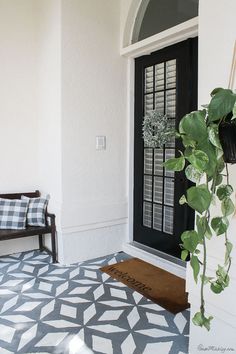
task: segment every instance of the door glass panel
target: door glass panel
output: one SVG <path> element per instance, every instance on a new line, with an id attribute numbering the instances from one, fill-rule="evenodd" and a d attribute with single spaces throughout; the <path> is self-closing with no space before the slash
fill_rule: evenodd
<path id="1" fill-rule="evenodd" d="M 143 205 L 143 225 L 149 228 L 151 228 L 152 224 L 152 203 L 144 202 Z"/>
<path id="2" fill-rule="evenodd" d="M 144 200 L 143 209 L 143 225 L 169 234 L 173 234 L 174 196 L 174 172 L 163 169 L 163 156 L 166 160 L 175 157 L 175 137 L 167 144 L 162 148 L 152 148 L 144 147 L 144 165 L 143 188 L 143 196 Z M 173 59 L 145 68 L 144 115 L 154 109 L 161 113 L 167 115 L 170 125 L 175 129 L 176 103 L 176 59 Z M 152 77 L 155 70 L 155 78 Z M 155 96 L 155 102 L 152 101 Z"/>
<path id="3" fill-rule="evenodd" d="M 174 136 L 167 142 L 166 147 L 170 147 L 175 148 L 175 138 Z M 172 128 L 174 132 L 175 128 L 175 118 L 171 119 L 173 118 L 169 118 L 169 124 L 170 128 Z"/>
<path id="4" fill-rule="evenodd" d="M 175 149 L 165 149 L 165 161 L 167 160 L 175 157 Z M 165 169 L 165 176 L 170 177 L 174 177 L 174 171 L 172 171 Z"/>
<path id="5" fill-rule="evenodd" d="M 177 87 L 176 86 L 176 60 L 174 59 L 175 60 L 171 60 L 167 62 L 166 63 L 166 88 L 168 89 Z"/>
<path id="6" fill-rule="evenodd" d="M 174 89 L 166 91 L 166 114 L 167 114 L 169 118 L 175 118 L 176 112 L 176 91 L 177 90 Z"/>
<path id="7" fill-rule="evenodd" d="M 154 152 L 154 174 L 157 175 L 162 176 L 163 174 L 163 165 L 162 167 L 163 161 L 163 149 L 159 148 L 160 149 L 155 149 Z"/>
<path id="8" fill-rule="evenodd" d="M 152 176 L 149 176 L 145 175 L 144 178 L 144 200 L 148 201 L 152 201 Z"/>
<path id="9" fill-rule="evenodd" d="M 153 110 L 153 94 L 149 94 L 145 95 L 145 103 L 144 108 L 145 114 L 146 114 Z"/>
<path id="10" fill-rule="evenodd" d="M 155 95 L 155 108 L 160 114 L 164 114 L 165 112 L 165 101 L 164 92 L 157 92 Z"/>
<path id="11" fill-rule="evenodd" d="M 153 91 L 153 67 L 147 67 L 145 70 L 145 93 L 148 93 Z"/>
<path id="12" fill-rule="evenodd" d="M 162 206 L 160 205 L 154 204 L 153 209 L 153 227 L 155 230 L 162 231 Z"/>
<path id="13" fill-rule="evenodd" d="M 147 174 L 152 174 L 153 164 L 153 149 L 147 148 L 145 148 L 144 151 L 144 173 Z"/>
<path id="14" fill-rule="evenodd" d="M 160 64 L 155 65 L 155 91 L 165 90 L 164 89 L 164 82 L 165 76 L 164 67 L 164 63 L 160 63 Z"/>
<path id="15" fill-rule="evenodd" d="M 165 178 L 165 183 L 164 192 L 165 190 L 164 197 L 164 201 L 165 205 L 175 206 L 174 205 L 174 179 L 170 178 Z"/>
<path id="16" fill-rule="evenodd" d="M 163 184 L 163 178 L 161 177 L 154 177 L 154 202 L 158 203 L 162 203 Z"/>
<path id="17" fill-rule="evenodd" d="M 164 227 L 163 231 L 166 233 L 171 234 L 173 234 L 173 230 L 174 214 L 174 209 L 170 207 L 165 206 L 164 209 Z"/>

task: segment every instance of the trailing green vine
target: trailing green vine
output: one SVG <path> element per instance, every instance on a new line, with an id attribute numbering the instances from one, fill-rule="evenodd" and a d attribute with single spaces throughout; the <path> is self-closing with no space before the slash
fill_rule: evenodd
<path id="1" fill-rule="evenodd" d="M 182 250 L 181 257 L 184 261 L 190 256 L 190 264 L 193 270 L 193 276 L 197 283 L 200 277 L 201 285 L 201 302 L 199 311 L 193 316 L 193 323 L 198 326 L 204 327 L 210 331 L 210 323 L 213 318 L 212 316 L 207 317 L 205 311 L 204 287 L 209 285 L 211 290 L 216 294 L 221 293 L 225 288 L 229 286 L 229 274 L 231 263 L 231 253 L 233 246 L 229 240 L 227 232 L 229 225 L 229 218 L 234 212 L 234 204 L 231 198 L 233 192 L 233 188 L 229 182 L 229 174 L 227 165 L 224 161 L 223 151 L 219 137 L 219 125 L 227 118 L 231 115 L 232 119 L 236 119 L 236 111 L 235 106 L 236 98 L 236 94 L 228 89 L 217 88 L 211 94 L 212 97 L 210 103 L 201 110 L 190 113 L 184 116 L 180 122 L 177 137 L 181 139 L 184 148 L 179 157 L 167 160 L 164 164 L 165 168 L 176 172 L 184 170 L 188 180 L 196 184 L 187 189 L 186 194 L 181 197 L 180 204 L 188 204 L 196 213 L 196 226 L 194 230 L 186 230 L 181 236 L 182 243 L 181 246 Z M 225 259 L 224 264 L 218 265 L 214 277 L 207 276 L 207 251 L 208 241 L 215 237 L 220 237 L 224 234 L 224 239 L 225 249 L 224 253 Z M 220 215 L 212 217 L 211 213 L 211 209 L 217 200 L 220 203 L 221 211 Z"/>

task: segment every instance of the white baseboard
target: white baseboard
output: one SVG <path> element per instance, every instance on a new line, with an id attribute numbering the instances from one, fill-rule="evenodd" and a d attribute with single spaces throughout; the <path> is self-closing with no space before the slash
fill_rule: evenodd
<path id="1" fill-rule="evenodd" d="M 70 264 L 108 255 L 117 252 L 122 251 L 122 247 L 123 243 L 127 241 L 127 221 L 122 224 L 107 226 L 100 227 L 96 229 L 91 228 L 91 229 L 76 231 L 74 230 L 70 233 L 62 233 L 63 251 L 63 256 L 60 260 L 63 258 L 63 264 Z"/>
<path id="2" fill-rule="evenodd" d="M 186 269 L 183 267 L 179 265 L 155 255 L 148 252 L 139 248 L 134 245 L 128 243 L 124 243 L 123 246 L 123 251 L 131 256 L 139 258 L 147 262 L 165 270 L 182 278 L 185 279 L 186 275 Z"/>

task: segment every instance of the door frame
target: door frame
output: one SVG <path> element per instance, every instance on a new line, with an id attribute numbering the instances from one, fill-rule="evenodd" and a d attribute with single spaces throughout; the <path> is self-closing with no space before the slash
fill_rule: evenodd
<path id="1" fill-rule="evenodd" d="M 138 57 L 158 50 L 168 46 L 185 40 L 189 38 L 198 36 L 198 17 L 185 22 L 139 42 L 121 49 L 120 55 L 127 58 L 127 97 L 128 141 L 128 167 L 127 165 L 128 173 L 128 230 L 127 243 L 123 245 L 123 250 L 133 256 L 137 256 L 172 273 L 184 278 L 185 278 L 185 262 L 178 262 L 175 264 L 173 259 L 160 254 L 152 254 L 150 250 L 144 248 L 142 249 L 133 243 L 133 205 L 134 167 L 134 93 L 135 71 L 135 63 L 134 59 Z"/>

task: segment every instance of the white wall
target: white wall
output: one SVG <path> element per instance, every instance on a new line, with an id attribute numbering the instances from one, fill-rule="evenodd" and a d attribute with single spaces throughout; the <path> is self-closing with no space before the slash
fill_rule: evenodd
<path id="1" fill-rule="evenodd" d="M 19 1 L 11 0 L 0 0 L 0 97 L 1 101 L 0 108 L 0 116 L 1 136 L 0 143 L 1 157 L 0 192 L 29 191 L 33 191 L 39 187 L 38 182 L 38 147 L 36 97 L 36 73 L 35 19 L 34 2 L 30 0 L 23 0 Z M 18 251 L 37 247 L 36 238 L 29 238 L 18 240 L 1 242 L 0 249 L 0 254 L 7 254 Z"/>
<path id="2" fill-rule="evenodd" d="M 59 232 L 60 261 L 71 262 L 120 250 L 122 243 L 126 236 L 127 216 L 127 138 L 126 105 L 126 71 L 125 60 L 119 56 L 120 32 L 120 4 L 115 0 L 102 0 L 98 3 L 94 0 L 85 1 L 71 0 L 21 0 L 0 0 L 1 59 L 4 77 L 0 84 L 4 105 L 1 106 L 4 131 L 2 142 L 2 151 L 6 151 L 3 157 L 2 166 L 6 173 L 2 175 L 1 187 L 3 191 L 10 190 L 39 189 L 44 193 L 51 193 L 50 210 L 57 213 L 57 228 Z M 105 135 L 107 139 L 107 147 L 105 151 L 95 151 L 95 135 Z M 33 244 L 27 240 L 27 248 L 38 247 L 35 239 Z M 9 241 L 11 245 L 4 252 L 6 243 L 2 249 L 3 253 L 9 253 L 13 244 Z M 95 245 L 93 254 L 91 250 L 91 243 Z M 61 229 L 61 213 L 63 216 Z"/>
<path id="3" fill-rule="evenodd" d="M 101 0 L 98 7 L 97 1 L 93 0 L 80 1 L 76 0 L 63 0 L 62 5 L 62 174 L 63 196 L 62 225 L 63 236 L 66 246 L 65 258 L 66 262 L 89 258 L 91 254 L 91 242 L 96 244 L 92 255 L 104 255 L 104 244 L 110 244 L 110 248 L 106 248 L 106 253 L 121 249 L 122 242 L 126 236 L 127 208 L 126 168 L 127 152 L 126 92 L 126 74 L 125 59 L 121 58 L 119 54 L 120 33 L 119 28 L 120 14 L 119 3 L 115 0 Z M 107 146 L 105 151 L 95 151 L 95 139 L 97 135 L 106 135 Z M 106 229 L 114 226 L 114 230 L 109 233 Z M 115 226 L 122 225 L 122 229 Z M 89 231 L 93 236 L 89 237 Z M 75 256 L 71 256 L 72 250 Z"/>
<path id="4" fill-rule="evenodd" d="M 1 168 L 2 172 L 0 177 L 1 191 L 28 191 L 38 189 L 44 194 L 49 193 L 51 197 L 48 209 L 56 213 L 57 226 L 60 243 L 60 216 L 62 199 L 61 180 L 61 48 L 61 32 L 60 1 L 56 0 L 25 0 L 21 1 L 9 0 L 0 0 L 0 63 L 2 71 L 0 85 L 1 102 L 0 111 L 2 134 L 0 145 L 3 152 L 1 162 Z M 12 240 L 1 242 L 1 249 L 0 254 L 7 254 L 24 250 L 38 248 L 37 237 L 24 239 Z M 62 244 L 60 248 L 62 253 Z"/>
<path id="5" fill-rule="evenodd" d="M 227 87 L 228 83 L 234 43 L 236 36 L 235 16 L 236 8 L 236 4 L 235 0 L 200 0 L 199 23 L 199 106 L 209 101 L 209 94 L 214 87 Z M 193 354 L 201 352 L 199 345 L 203 344 L 203 347 L 214 346 L 224 348 L 232 347 L 236 352 L 236 341 L 235 337 L 236 329 L 236 310 L 234 300 L 236 297 L 236 253 L 234 250 L 233 257 L 233 263 L 230 275 L 231 279 L 230 287 L 223 293 L 219 295 L 206 291 L 206 307 L 210 313 L 215 317 L 212 323 L 212 330 L 208 333 L 206 330 L 198 328 L 191 324 L 190 333 L 190 344 L 189 353 Z M 210 255 L 208 266 L 208 272 L 211 276 L 212 269 L 216 268 L 218 263 L 222 264 L 224 257 L 221 250 L 224 250 L 224 239 L 221 237 L 208 245 L 208 251 Z M 191 311 L 192 317 L 199 305 L 199 292 L 196 288 L 192 278 L 192 271 L 188 269 L 187 285 L 190 293 Z M 236 222 L 232 220 L 229 235 L 231 241 L 236 249 L 235 232 Z M 231 165 L 230 170 L 231 177 L 229 178 L 236 191 L 236 167 Z M 213 353 L 213 348 L 206 352 Z M 213 212 L 217 213 L 217 208 Z"/>
<path id="6" fill-rule="evenodd" d="M 35 69 L 36 61 L 35 32 L 35 22 L 33 1 L 27 0 L 23 0 L 19 2 L 12 0 L 0 0 L 0 77 L 0 94 L 1 100 L 0 111 L 1 133 L 0 145 L 1 149 L 1 163 L 0 186 L 0 191 L 12 191 L 33 190 L 37 185 L 38 166 L 37 153 L 37 113 L 35 108 L 36 104 L 36 73 Z"/>
<path id="7" fill-rule="evenodd" d="M 37 130 L 39 138 L 38 150 L 39 164 L 39 179 L 40 191 L 45 194 L 50 193 L 49 211 L 56 213 L 56 224 L 58 233 L 59 251 L 59 258 L 62 259 L 63 255 L 63 250 L 61 240 L 60 220 L 62 199 L 62 182 L 61 149 L 61 2 L 57 0 L 35 0 L 36 24 L 37 64 L 36 68 L 37 74 L 37 103 L 38 121 Z"/>
<path id="8" fill-rule="evenodd" d="M 39 137 L 38 151 L 39 153 L 39 174 L 41 190 L 44 194 L 50 192 L 52 198 L 53 204 L 57 203 L 61 204 L 62 193 L 61 184 L 61 12 L 60 1 L 56 0 L 36 0 L 37 24 L 37 81 L 37 100 L 38 122 L 37 128 Z"/>

